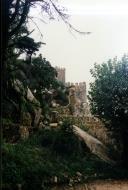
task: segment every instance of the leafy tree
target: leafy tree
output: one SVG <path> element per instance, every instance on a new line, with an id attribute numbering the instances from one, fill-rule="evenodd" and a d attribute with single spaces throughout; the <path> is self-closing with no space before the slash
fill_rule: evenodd
<path id="1" fill-rule="evenodd" d="M 128 144 L 128 56 L 124 55 L 120 61 L 116 58 L 100 65 L 96 64 L 95 63 L 94 69 L 91 70 L 91 73 L 95 80 L 95 81 L 90 84 L 89 99 L 91 107 L 92 114 L 93 114 L 101 119 L 111 131 L 112 131 L 116 138 L 120 138 L 123 144 L 123 148 L 122 159 L 124 164 L 128 166 L 128 148 L 127 150 Z"/>
<path id="2" fill-rule="evenodd" d="M 25 53 L 29 55 L 31 59 L 31 55 L 40 49 L 39 48 L 41 43 L 40 42 L 36 43 L 33 39 L 28 36 L 30 34 L 29 33 L 25 27 L 22 27 L 20 33 L 15 38 L 10 40 L 7 53 L 6 62 L 6 73 L 4 73 L 2 88 L 3 87 L 2 93 L 3 97 L 2 106 L 2 111 L 3 117 L 8 117 L 8 107 L 10 104 L 10 115 L 12 118 L 16 118 L 18 119 L 19 118 L 16 113 L 20 113 L 21 112 L 20 108 L 22 96 L 23 94 L 16 92 L 15 87 L 14 89 L 16 79 L 18 79 L 22 82 L 24 91 L 25 94 L 27 89 L 28 83 L 28 76 L 30 73 L 29 68 L 30 70 L 30 67 L 28 63 L 31 61 L 27 59 L 26 63 L 24 60 L 19 60 L 18 57 L 20 54 Z M 13 117 L 12 116 L 12 112 L 16 114 L 13 114 Z"/>
<path id="3" fill-rule="evenodd" d="M 59 7 L 56 0 L 46 0 L 48 1 L 40 0 L 2 0 L 1 3 L 2 10 L 1 17 L 2 22 L 1 37 L 1 46 L 2 44 L 1 53 L 2 58 L 1 69 L 2 73 L 1 78 L 2 93 L 3 97 L 6 96 L 8 82 L 7 81 L 8 69 L 8 65 L 10 65 L 9 57 L 15 52 L 13 51 L 18 51 L 18 53 L 22 53 L 25 52 L 30 55 L 36 51 L 37 51 L 40 45 L 40 43 L 36 43 L 33 39 L 28 36 L 32 32 L 28 32 L 28 30 L 26 26 L 28 22 L 30 8 L 35 6 L 36 4 L 40 2 L 40 5 L 42 9 L 42 11 L 45 11 L 49 16 L 50 17 L 54 18 L 56 12 L 57 15 L 61 16 L 61 17 L 64 21 L 66 17 L 63 12 L 63 8 Z"/>
<path id="4" fill-rule="evenodd" d="M 47 89 L 52 91 L 54 95 L 53 95 L 56 100 L 59 99 L 63 101 L 63 98 L 65 101 L 65 93 L 66 89 L 63 83 L 59 82 L 56 77 L 57 77 L 57 72 L 55 68 L 51 66 L 50 62 L 43 58 L 41 54 L 38 57 L 32 58 L 32 62 L 30 72 L 31 70 L 31 77 L 30 81 L 29 86 L 33 93 L 35 89 L 36 90 L 35 97 L 36 95 L 39 99 L 38 95 L 41 95 L 42 97 L 43 92 Z"/>
<path id="5" fill-rule="evenodd" d="M 26 25 L 26 22 L 27 24 L 29 18 L 29 14 L 30 8 L 35 6 L 38 3 L 41 7 L 43 12 L 44 10 L 49 16 L 50 17 L 54 18 L 55 16 L 55 12 L 60 15 L 63 20 L 66 18 L 66 14 L 63 13 L 64 9 L 58 5 L 56 0 L 46 0 L 48 1 L 40 0 L 3 0 L 1 1 L 2 9 L 2 15 L 1 13 L 2 19 L 2 32 L 1 30 L 2 37 L 2 52 L 4 57 L 10 40 L 15 38 L 19 33 L 21 29 L 22 26 Z M 2 58 L 5 59 L 5 57 Z M 40 1 L 40 5 L 39 3 Z M 5 24 L 6 22 L 6 26 Z"/>
<path id="6" fill-rule="evenodd" d="M 49 61 L 47 61 L 44 57 L 43 59 L 41 53 L 38 57 L 32 58 L 32 64 L 31 69 L 32 79 L 30 80 L 33 80 L 32 85 L 30 83 L 30 87 L 32 90 L 37 89 L 35 90 L 40 90 L 40 91 L 45 89 L 46 88 L 48 89 L 53 86 L 53 84 L 56 79 L 57 74 L 56 70 L 52 67 Z M 34 80 L 35 78 L 35 82 Z"/>
<path id="7" fill-rule="evenodd" d="M 52 67 L 49 61 L 42 57 L 41 53 L 38 57 L 33 57 L 31 61 L 32 62 L 21 60 L 23 59 L 17 59 L 11 66 L 11 71 L 8 73 L 11 75 L 10 78 L 12 80 L 9 80 L 10 84 L 8 90 L 8 101 L 13 99 L 13 104 L 20 104 L 22 96 L 26 99 L 27 90 L 27 86 L 31 90 L 35 97 L 40 103 L 42 108 L 46 115 L 47 115 L 50 110 L 51 103 L 53 99 L 58 103 L 62 105 L 68 104 L 68 100 L 65 86 L 58 81 L 56 77 L 57 75 L 56 69 Z M 17 94 L 17 93 L 13 87 L 16 79 L 18 79 L 22 84 L 24 90 L 23 90 L 25 94 L 24 95 L 21 93 Z M 5 113 L 4 115 L 9 115 Z M 15 96 L 12 95 L 15 94 Z M 20 105 L 19 108 L 20 110 Z"/>

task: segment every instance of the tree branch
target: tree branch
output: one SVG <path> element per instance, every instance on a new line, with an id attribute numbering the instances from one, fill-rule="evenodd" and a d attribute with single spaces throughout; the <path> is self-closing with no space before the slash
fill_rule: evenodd
<path id="1" fill-rule="evenodd" d="M 15 6 L 15 11 L 9 21 L 10 23 L 11 24 L 15 19 L 17 15 L 19 8 L 19 6 L 20 0 L 17 0 Z"/>
<path id="2" fill-rule="evenodd" d="M 25 21 L 28 15 L 27 14 L 29 10 L 29 3 L 30 5 L 29 0 L 25 0 L 25 1 L 22 14 L 21 17 L 21 18 L 18 25 L 13 29 L 11 29 L 13 30 L 9 32 L 9 38 L 15 34 L 16 33 L 17 33 L 21 26 Z"/>
<path id="3" fill-rule="evenodd" d="M 50 0 L 51 3 L 55 10 L 63 21 L 65 21 L 63 22 L 71 28 L 71 29 L 80 34 L 87 35 L 91 33 L 92 32 L 82 32 L 74 27 L 74 26 L 69 23 L 66 18 L 65 19 L 66 14 L 62 13 L 56 6 L 53 2 L 54 1 Z"/>
<path id="4" fill-rule="evenodd" d="M 28 18 L 34 23 L 34 24 L 37 28 L 43 40 L 43 35 L 40 30 L 40 29 L 36 23 L 36 21 L 35 23 L 31 17 Z"/>

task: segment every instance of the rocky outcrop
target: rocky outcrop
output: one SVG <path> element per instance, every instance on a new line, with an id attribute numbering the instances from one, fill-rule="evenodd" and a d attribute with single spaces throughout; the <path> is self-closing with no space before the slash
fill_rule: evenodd
<path id="1" fill-rule="evenodd" d="M 43 110 L 39 107 L 34 110 L 35 114 L 34 123 L 34 127 L 37 127 L 39 124 L 40 119 L 42 111 Z"/>
<path id="2" fill-rule="evenodd" d="M 28 129 L 33 127 L 36 128 L 38 127 L 41 119 L 42 110 L 40 106 L 40 102 L 36 99 L 32 92 L 28 87 L 26 89 L 24 86 L 22 82 L 17 79 L 14 82 L 14 87 L 15 91 L 19 94 L 20 115 L 19 120 L 20 126 L 19 131 L 21 138 L 28 138 L 29 134 L 29 130 Z"/>
<path id="3" fill-rule="evenodd" d="M 89 134 L 78 127 L 74 125 L 73 126 L 74 132 L 77 136 L 83 140 L 92 153 L 98 156 L 98 157 L 106 162 L 111 164 L 115 164 L 115 162 L 111 159 L 110 158 L 108 154 L 108 149 L 102 142 L 90 135 Z"/>
<path id="4" fill-rule="evenodd" d="M 27 100 L 29 100 L 29 101 L 38 105 L 40 105 L 39 101 L 35 98 L 33 94 L 29 88 L 27 88 Z"/>
<path id="5" fill-rule="evenodd" d="M 16 79 L 15 78 L 13 85 L 15 90 L 19 93 L 23 95 L 25 95 L 26 92 L 22 82 L 20 80 Z"/>

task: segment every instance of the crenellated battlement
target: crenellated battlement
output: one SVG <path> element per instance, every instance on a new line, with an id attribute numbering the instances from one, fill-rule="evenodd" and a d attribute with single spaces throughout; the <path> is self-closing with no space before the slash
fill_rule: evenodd
<path id="1" fill-rule="evenodd" d="M 82 102 L 87 102 L 86 89 L 86 82 L 74 83 L 68 82 L 65 84 L 68 88 L 69 87 L 70 90 L 74 90 L 76 97 Z"/>
<path id="2" fill-rule="evenodd" d="M 87 101 L 86 85 L 86 82 L 75 82 L 77 83 L 69 82 L 65 82 L 65 76 L 66 70 L 65 68 L 56 66 L 55 68 L 58 74 L 57 77 L 58 80 L 62 82 L 65 86 L 69 88 L 69 95 L 70 103 L 72 103 L 72 107 L 73 105 L 75 110 L 77 111 L 74 111 L 79 113 L 82 108 L 82 110 L 84 109 L 88 109 L 83 107 L 84 105 L 83 106 L 84 102 L 86 105 Z M 87 112 L 86 110 L 85 112 Z"/>
<path id="3" fill-rule="evenodd" d="M 67 70 L 63 67 L 60 67 L 56 66 L 55 69 L 64 71 Z"/>
<path id="4" fill-rule="evenodd" d="M 80 88 L 84 88 L 82 87 L 86 88 L 86 82 L 73 83 L 71 82 L 66 82 L 65 86 L 66 85 L 68 87 L 75 86 L 73 87 Z"/>

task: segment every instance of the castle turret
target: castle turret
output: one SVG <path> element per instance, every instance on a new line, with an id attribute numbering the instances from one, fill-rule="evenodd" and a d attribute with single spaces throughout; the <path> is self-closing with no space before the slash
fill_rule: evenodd
<path id="1" fill-rule="evenodd" d="M 55 68 L 57 72 L 57 79 L 63 83 L 65 84 L 65 68 L 55 67 Z"/>

